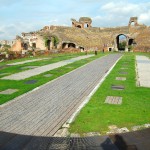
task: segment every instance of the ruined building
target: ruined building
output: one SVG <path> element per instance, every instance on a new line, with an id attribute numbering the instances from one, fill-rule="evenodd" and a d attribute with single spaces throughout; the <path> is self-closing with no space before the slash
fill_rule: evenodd
<path id="1" fill-rule="evenodd" d="M 121 50 L 126 51 L 150 51 L 150 27 L 145 25 L 141 24 L 138 23 L 138 18 L 136 17 L 131 17 L 127 26 L 118 27 L 110 28 L 92 27 L 92 19 L 88 17 L 81 17 L 78 22 L 74 19 L 71 19 L 72 23 L 72 27 L 58 26 L 46 26 L 42 29 L 39 31 L 27 33 L 22 33 L 22 37 L 17 37 L 15 43 L 12 47 L 12 51 L 16 51 L 37 50 L 41 50 L 54 51 L 52 50 L 68 51 L 74 49 L 81 51 L 88 50 L 95 50 L 93 49 L 97 48 L 100 50 L 104 49 L 106 51 L 117 51 Z M 124 36 L 125 48 L 123 49 L 122 50 L 119 46 L 121 36 Z"/>

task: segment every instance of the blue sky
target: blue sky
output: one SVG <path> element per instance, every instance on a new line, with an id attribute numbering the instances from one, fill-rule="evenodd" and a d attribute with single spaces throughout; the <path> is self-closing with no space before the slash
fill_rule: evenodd
<path id="1" fill-rule="evenodd" d="M 83 16 L 87 17 L 91 17 L 93 21 L 92 25 L 95 27 L 108 27 L 123 26 L 127 25 L 129 20 L 130 16 L 136 16 L 139 18 L 139 22 L 150 26 L 150 1 L 148 0 L 138 1 L 140 0 L 127 0 L 123 1 L 113 0 L 112 1 L 108 0 L 102 1 L 104 0 L 43 0 L 4 0 L 0 0 L 0 40 L 5 39 L 14 39 L 16 35 L 20 35 L 22 31 L 23 32 L 27 32 L 34 31 L 41 29 L 44 25 L 62 25 L 71 26 L 71 22 L 70 19 L 73 18 L 78 19 Z"/>

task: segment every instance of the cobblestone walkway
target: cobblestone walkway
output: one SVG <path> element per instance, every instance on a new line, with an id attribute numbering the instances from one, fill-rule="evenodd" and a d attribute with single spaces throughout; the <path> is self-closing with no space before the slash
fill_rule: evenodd
<path id="1" fill-rule="evenodd" d="M 52 136 L 64 123 L 73 113 L 94 88 L 97 84 L 113 65 L 121 56 L 121 54 L 112 54 L 107 56 L 106 56 L 93 61 L 83 67 L 81 67 L 72 72 L 65 75 L 36 89 L 17 98 L 11 102 L 7 104 L 0 107 L 0 130 L 4 132 L 14 133 L 26 135 L 50 136 Z"/>
<path id="2" fill-rule="evenodd" d="M 0 79 L 16 80 L 22 80 L 33 76 L 38 75 L 47 71 L 49 71 L 59 67 L 61 67 L 68 64 L 72 63 L 79 60 L 88 58 L 94 56 L 92 55 L 89 55 L 85 56 L 80 56 L 75 58 L 69 59 L 71 60 L 66 60 L 51 64 L 47 65 L 46 65 L 32 69 L 25 71 L 14 74 L 7 76 L 6 76 Z"/>
<path id="3" fill-rule="evenodd" d="M 139 86 L 146 87 L 150 87 L 150 59 L 148 57 L 144 56 L 136 56 L 137 65 L 138 79 Z"/>

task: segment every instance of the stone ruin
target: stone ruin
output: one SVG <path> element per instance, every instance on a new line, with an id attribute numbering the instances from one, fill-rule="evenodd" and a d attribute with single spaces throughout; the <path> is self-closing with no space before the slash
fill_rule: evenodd
<path id="1" fill-rule="evenodd" d="M 126 45 L 124 50 L 123 51 L 129 52 L 127 51 L 132 51 L 137 52 L 135 51 L 146 52 L 150 52 L 150 27 L 145 25 L 141 24 L 138 23 L 138 18 L 136 17 L 131 17 L 127 26 L 109 28 L 93 27 L 92 26 L 92 19 L 88 17 L 81 17 L 78 22 L 74 19 L 71 19 L 72 23 L 72 27 L 62 26 L 46 26 L 42 29 L 36 32 L 22 33 L 22 37 L 16 38 L 16 41 L 12 47 L 11 51 L 20 51 L 35 50 L 33 51 L 39 50 L 52 52 L 56 50 L 61 52 L 80 51 L 93 51 L 96 49 L 108 51 L 118 51 L 120 50 L 119 45 L 119 37 L 121 36 L 125 36 L 125 41 Z"/>
<path id="2" fill-rule="evenodd" d="M 85 24 L 87 28 L 92 27 L 91 25 L 92 23 L 92 19 L 88 17 L 82 17 L 78 20 L 80 21 L 76 21 L 75 19 L 71 19 L 72 23 L 72 27 L 83 28 L 81 29 L 85 28 Z"/>

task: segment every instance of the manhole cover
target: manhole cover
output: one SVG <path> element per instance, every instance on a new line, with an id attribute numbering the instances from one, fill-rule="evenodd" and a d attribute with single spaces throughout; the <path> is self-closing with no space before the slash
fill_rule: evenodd
<path id="1" fill-rule="evenodd" d="M 24 83 L 26 84 L 33 84 L 37 82 L 37 80 L 29 80 Z"/>
<path id="2" fill-rule="evenodd" d="M 110 87 L 114 90 L 124 90 L 124 86 L 120 85 L 113 85 Z"/>

